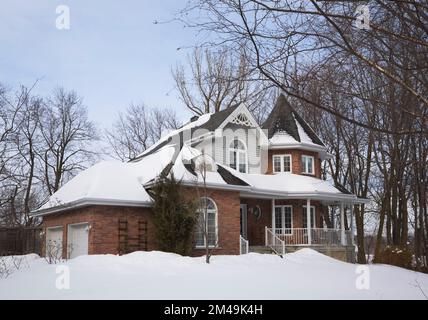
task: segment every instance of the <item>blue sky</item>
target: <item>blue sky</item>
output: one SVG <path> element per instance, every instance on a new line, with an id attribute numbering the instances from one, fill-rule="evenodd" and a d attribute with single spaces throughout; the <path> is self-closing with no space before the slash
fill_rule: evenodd
<path id="1" fill-rule="evenodd" d="M 178 23 L 155 24 L 152 22 L 170 20 L 176 11 L 186 5 L 185 1 L 169 0 L 156 1 L 142 0 L 137 1 L 79 0 L 66 1 L 42 0 L 0 0 L 0 82 L 16 88 L 20 83 L 29 86 L 37 79 L 41 79 L 34 91 L 39 94 L 48 94 L 57 86 L 73 89 L 84 98 L 84 102 L 88 107 L 90 118 L 103 127 L 109 126 L 117 112 L 132 103 L 143 102 L 149 106 L 174 108 L 182 120 L 186 120 L 190 115 L 179 101 L 171 74 L 171 69 L 179 62 L 185 62 L 187 50 L 177 50 L 178 47 L 186 47 L 194 45 L 197 41 L 195 32 L 184 28 Z M 55 26 L 57 15 L 55 11 L 58 5 L 67 5 L 70 9 L 70 30 L 58 30 Z"/>

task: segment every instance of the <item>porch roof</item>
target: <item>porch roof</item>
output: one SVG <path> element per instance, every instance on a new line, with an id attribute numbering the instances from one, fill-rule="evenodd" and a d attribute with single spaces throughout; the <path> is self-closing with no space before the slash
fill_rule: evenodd
<path id="1" fill-rule="evenodd" d="M 359 198 L 353 194 L 343 192 L 334 186 L 331 182 L 313 177 L 289 173 L 280 173 L 272 175 L 242 173 L 229 167 L 217 164 L 217 170 L 209 171 L 205 172 L 205 183 L 207 187 L 219 189 L 240 191 L 241 197 L 251 197 L 285 199 L 307 199 L 320 200 L 328 202 L 366 203 L 370 200 Z M 177 179 L 181 179 L 182 183 L 191 186 L 201 186 L 204 182 L 201 173 L 190 169 L 183 164 L 201 153 L 197 150 L 185 146 L 178 156 L 178 160 L 171 169 Z"/>

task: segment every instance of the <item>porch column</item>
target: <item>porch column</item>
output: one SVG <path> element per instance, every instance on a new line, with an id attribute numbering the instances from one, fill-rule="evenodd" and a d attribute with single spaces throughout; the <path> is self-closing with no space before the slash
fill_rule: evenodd
<path id="1" fill-rule="evenodd" d="M 271 204 L 272 222 L 272 244 L 275 244 L 275 237 L 276 233 L 275 226 L 275 199 L 273 199 L 271 200 Z"/>
<path id="2" fill-rule="evenodd" d="M 307 208 L 306 212 L 307 218 L 307 229 L 308 241 L 308 245 L 311 245 L 312 240 L 311 237 L 312 236 L 311 231 L 311 213 L 310 215 L 311 209 L 310 211 L 311 202 L 309 198 L 307 200 L 306 208 Z"/>
<path id="3" fill-rule="evenodd" d="M 340 214 L 341 232 L 341 243 L 344 247 L 346 244 L 345 230 L 345 226 L 344 215 L 345 215 L 344 210 L 344 203 L 342 202 L 340 202 Z"/>

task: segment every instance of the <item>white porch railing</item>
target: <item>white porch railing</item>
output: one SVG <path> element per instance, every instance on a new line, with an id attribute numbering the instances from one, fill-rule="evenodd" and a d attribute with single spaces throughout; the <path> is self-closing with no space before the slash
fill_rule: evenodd
<path id="1" fill-rule="evenodd" d="M 285 248 L 285 241 L 272 232 L 272 229 L 265 227 L 265 244 L 266 246 L 271 248 L 275 253 L 282 256 L 286 253 Z"/>
<path id="2" fill-rule="evenodd" d="M 249 244 L 248 240 L 247 240 L 240 235 L 240 254 L 247 254 L 249 251 Z"/>
<path id="3" fill-rule="evenodd" d="M 313 228 L 311 228 L 311 245 L 317 245 L 338 246 L 342 245 L 341 233 L 341 229 Z M 276 237 L 283 241 L 287 245 L 300 246 L 309 245 L 308 240 L 308 228 L 293 228 L 287 229 L 281 228 L 276 228 L 275 233 Z M 350 230 L 345 230 L 345 244 L 350 244 L 352 243 Z M 269 233 L 273 234 L 273 228 L 266 228 Z"/>

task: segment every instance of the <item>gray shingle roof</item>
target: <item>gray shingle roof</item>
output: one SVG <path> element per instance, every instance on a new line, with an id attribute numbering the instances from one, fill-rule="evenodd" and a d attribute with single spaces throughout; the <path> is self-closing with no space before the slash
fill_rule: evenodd
<path id="1" fill-rule="evenodd" d="M 210 131 L 215 131 L 226 119 L 239 105 L 237 104 L 221 111 L 212 114 L 207 122 L 199 126 L 195 126 L 191 128 L 191 136 L 193 137 L 194 132 L 199 129 L 202 129 Z M 130 161 L 133 162 L 137 161 L 157 151 L 164 146 L 169 144 L 175 141 L 179 141 L 180 145 L 177 148 L 177 153 L 182 148 L 184 140 L 183 137 L 183 133 L 180 129 L 189 123 L 187 123 L 175 131 L 178 131 L 166 140 L 161 142 L 154 145 L 150 151 L 138 156 Z M 193 117 L 191 122 L 196 121 L 199 117 Z M 173 139 L 177 137 L 178 135 L 180 139 Z"/>
<path id="2" fill-rule="evenodd" d="M 268 137 L 271 138 L 277 132 L 285 132 L 295 139 L 296 141 L 301 142 L 296 121 L 298 122 L 313 143 L 324 146 L 323 142 L 319 138 L 313 130 L 294 109 L 287 100 L 283 94 L 280 94 L 277 100 L 275 105 L 270 114 L 264 123 L 263 122 L 262 128 L 268 130 Z"/>
<path id="3" fill-rule="evenodd" d="M 194 128 L 195 129 L 200 129 L 198 128 L 205 129 L 211 131 L 215 130 L 225 121 L 227 117 L 235 111 L 239 105 L 237 104 L 221 111 L 212 114 L 209 120 L 202 125 L 198 127 Z"/>

